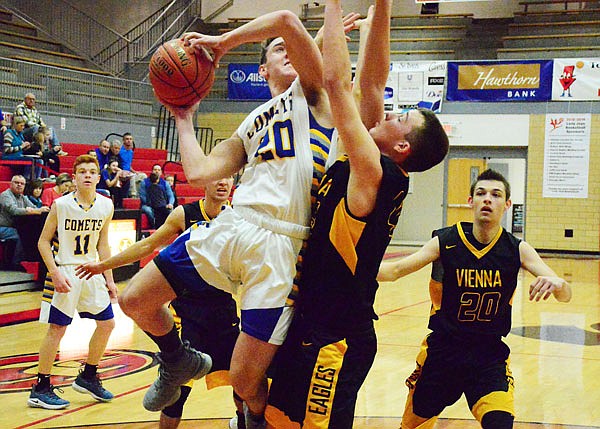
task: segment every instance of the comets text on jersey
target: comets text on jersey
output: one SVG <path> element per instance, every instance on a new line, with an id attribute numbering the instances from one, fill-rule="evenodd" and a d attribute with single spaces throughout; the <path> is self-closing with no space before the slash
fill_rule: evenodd
<path id="1" fill-rule="evenodd" d="M 64 219 L 64 231 L 98 231 L 102 229 L 103 224 L 104 220 L 102 219 L 87 218 L 83 219 Z"/>

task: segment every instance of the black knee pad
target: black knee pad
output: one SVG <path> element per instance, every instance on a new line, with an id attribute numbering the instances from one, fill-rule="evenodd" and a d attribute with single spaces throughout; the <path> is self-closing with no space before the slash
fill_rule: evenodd
<path id="1" fill-rule="evenodd" d="M 513 428 L 514 416 L 507 412 L 503 411 L 491 411 L 483 415 L 481 423 L 483 429 L 509 429 Z"/>
<path id="2" fill-rule="evenodd" d="M 163 409 L 162 412 L 167 416 L 171 418 L 179 418 L 182 416 L 184 403 L 185 403 L 188 397 L 192 387 L 186 386 L 180 386 L 180 391 L 181 393 L 179 398 L 176 402 L 169 406 Z"/>

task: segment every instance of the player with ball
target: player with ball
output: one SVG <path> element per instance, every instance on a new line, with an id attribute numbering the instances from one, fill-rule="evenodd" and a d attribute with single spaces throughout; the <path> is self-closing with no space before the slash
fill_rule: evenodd
<path id="1" fill-rule="evenodd" d="M 322 59 L 318 48 L 298 17 L 289 11 L 279 11 L 264 15 L 221 36 L 209 36 L 190 32 L 183 37 L 184 49 L 194 48 L 196 57 L 205 55 L 205 49 L 212 50 L 215 65 L 225 53 L 240 44 L 268 39 L 263 48 L 259 72 L 268 83 L 273 98 L 255 109 L 242 123 L 229 139 L 221 142 L 207 156 L 196 142 L 193 119 L 197 106 L 185 108 L 167 104 L 177 124 L 182 162 L 188 181 L 197 187 L 245 169 L 233 199 L 234 208 L 228 207 L 207 227 L 201 224 L 183 234 L 134 277 L 120 298 L 121 308 L 153 339 L 160 349 L 161 365 L 159 377 L 146 393 L 144 404 L 148 409 L 161 409 L 175 401 L 180 384 L 207 372 L 207 356 L 182 345 L 166 304 L 189 288 L 214 286 L 238 295 L 241 311 L 241 333 L 234 349 L 230 370 L 231 384 L 247 405 L 246 428 L 263 427 L 267 393 L 266 371 L 276 351 L 285 339 L 293 314 L 293 280 L 296 273 L 296 261 L 304 239 L 308 237 L 311 208 L 311 184 L 317 185 L 323 172 L 330 148 L 336 142 L 336 133 L 332 126 L 328 99 L 322 85 Z"/>

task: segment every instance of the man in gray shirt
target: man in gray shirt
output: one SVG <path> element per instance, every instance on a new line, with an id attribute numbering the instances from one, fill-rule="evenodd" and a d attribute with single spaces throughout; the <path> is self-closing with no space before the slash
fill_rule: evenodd
<path id="1" fill-rule="evenodd" d="M 0 194 L 0 240 L 15 241 L 14 253 L 11 261 L 13 269 L 21 270 L 20 263 L 23 257 L 24 250 L 18 233 L 14 225 L 15 216 L 39 214 L 50 211 L 48 207 L 36 208 L 30 200 L 23 195 L 26 182 L 25 178 L 21 175 L 16 175 L 12 177 L 10 187 Z"/>

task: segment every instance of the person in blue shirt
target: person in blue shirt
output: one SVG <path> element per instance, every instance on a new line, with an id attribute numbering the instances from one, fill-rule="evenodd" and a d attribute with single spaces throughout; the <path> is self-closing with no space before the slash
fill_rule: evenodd
<path id="1" fill-rule="evenodd" d="M 43 190 L 43 181 L 40 179 L 35 179 L 30 181 L 26 185 L 25 190 L 25 194 L 30 201 L 34 204 L 36 208 L 40 208 L 44 205 L 41 199 L 41 195 Z"/>
<path id="2" fill-rule="evenodd" d="M 161 211 L 168 215 L 173 208 L 174 200 L 174 196 L 170 186 L 162 177 L 162 168 L 159 164 L 155 164 L 152 169 L 151 177 L 155 175 L 154 182 L 149 178 L 144 179 L 140 185 L 139 194 L 141 202 L 141 210 L 148 218 L 151 227 L 154 229 L 158 227 L 156 220 L 155 211 Z M 156 204 L 156 197 L 161 196 L 154 192 L 154 191 L 158 189 L 162 191 L 162 195 L 166 204 Z M 161 218 L 166 216 L 160 216 Z"/>
<path id="3" fill-rule="evenodd" d="M 134 170 L 132 164 L 134 156 L 135 144 L 134 139 L 131 133 L 127 132 L 123 134 L 122 141 L 122 146 L 120 147 L 119 156 L 121 160 L 121 169 L 130 172 L 129 176 L 128 195 L 133 198 L 137 198 L 138 194 L 138 190 L 141 183 L 147 177 L 144 173 Z"/>
<path id="4" fill-rule="evenodd" d="M 103 139 L 95 150 L 97 159 L 98 159 L 99 166 L 101 170 L 107 167 L 109 163 L 111 157 L 110 150 L 111 145 L 107 140 Z"/>

